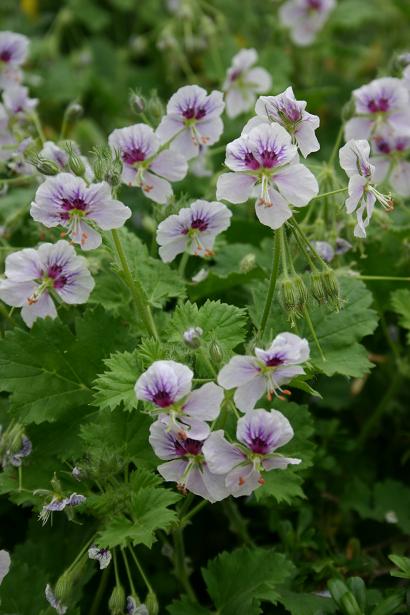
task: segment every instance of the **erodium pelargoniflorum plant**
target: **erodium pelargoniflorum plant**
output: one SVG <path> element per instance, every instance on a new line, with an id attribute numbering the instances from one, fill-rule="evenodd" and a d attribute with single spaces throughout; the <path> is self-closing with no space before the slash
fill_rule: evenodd
<path id="1" fill-rule="evenodd" d="M 405 2 L 345 0 L 286 0 L 281 3 L 175 0 L 134 3 L 128 0 L 65 0 L 59 7 L 31 0 L 14 9 L 0 7 L 5 23 L 0 32 L 0 312 L 0 612 L 4 615 L 158 615 L 285 615 L 394 615 L 407 612 L 410 599 L 410 488 L 406 484 L 409 460 L 410 296 L 410 53 L 406 48 L 410 10 Z"/>

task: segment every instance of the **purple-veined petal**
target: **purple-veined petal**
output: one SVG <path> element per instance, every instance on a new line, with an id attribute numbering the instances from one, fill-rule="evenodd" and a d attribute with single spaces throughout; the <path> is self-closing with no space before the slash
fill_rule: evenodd
<path id="1" fill-rule="evenodd" d="M 37 251 L 31 248 L 27 248 L 11 254 L 6 257 L 5 266 L 5 275 L 9 278 L 20 282 L 31 281 L 37 278 L 41 277 L 42 269 Z"/>
<path id="2" fill-rule="evenodd" d="M 217 381 L 219 385 L 226 389 L 230 389 L 249 382 L 259 375 L 260 371 L 259 367 L 257 365 L 254 357 L 250 356 L 237 355 L 231 358 L 227 365 L 222 368 L 218 374 Z"/>
<path id="3" fill-rule="evenodd" d="M 214 474 L 220 474 L 225 475 L 236 466 L 244 461 L 245 455 L 236 447 L 231 444 L 225 439 L 223 430 L 218 430 L 211 433 L 205 442 L 202 449 L 206 463 L 210 471 Z"/>
<path id="4" fill-rule="evenodd" d="M 206 383 L 198 389 L 191 392 L 183 407 L 184 412 L 189 416 L 202 419 L 207 421 L 215 419 L 219 415 L 220 409 L 224 396 L 224 392 L 222 388 L 214 383 Z"/>
<path id="5" fill-rule="evenodd" d="M 250 175 L 238 173 L 224 173 L 219 176 L 217 183 L 216 198 L 225 200 L 235 204 L 246 202 L 250 197 L 254 186 L 256 182 L 256 178 Z"/>

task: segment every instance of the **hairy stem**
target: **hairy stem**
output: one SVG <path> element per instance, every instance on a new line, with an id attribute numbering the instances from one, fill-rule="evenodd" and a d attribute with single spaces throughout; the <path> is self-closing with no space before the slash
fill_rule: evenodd
<path id="1" fill-rule="evenodd" d="M 268 291 L 258 334 L 258 339 L 263 338 L 265 331 L 271 307 L 275 289 L 278 276 L 281 252 L 281 238 L 283 231 L 282 227 L 276 231 L 274 237 L 274 242 L 272 266 L 269 284 Z"/>
<path id="2" fill-rule="evenodd" d="M 146 329 L 149 334 L 156 339 L 158 339 L 158 335 L 156 327 L 146 295 L 140 283 L 133 278 L 129 266 L 121 241 L 120 236 L 117 230 L 113 228 L 112 233 L 113 239 L 120 263 L 125 281 L 130 290 L 131 293 L 138 312 L 144 323 Z"/>

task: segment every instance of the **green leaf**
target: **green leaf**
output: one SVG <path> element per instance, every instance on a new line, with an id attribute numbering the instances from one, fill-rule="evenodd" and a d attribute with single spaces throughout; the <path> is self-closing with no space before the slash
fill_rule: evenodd
<path id="1" fill-rule="evenodd" d="M 167 607 L 167 611 L 172 615 L 210 615 L 209 609 L 204 608 L 197 603 L 193 604 L 188 598 L 184 596 L 179 600 L 175 601 Z"/>
<path id="2" fill-rule="evenodd" d="M 141 365 L 139 360 L 137 351 L 130 352 L 126 351 L 112 354 L 109 359 L 104 359 L 104 365 L 109 369 L 95 379 L 93 388 L 97 391 L 94 395 L 94 404 L 98 406 L 102 409 L 108 408 L 112 410 L 121 405 L 127 410 L 130 411 L 136 408 L 138 404 L 134 390 L 136 380 L 141 371 Z"/>
<path id="3" fill-rule="evenodd" d="M 337 607 L 332 599 L 305 593 L 299 593 L 283 590 L 280 593 L 279 600 L 291 615 L 320 615 L 330 613 L 336 613 Z"/>
<path id="4" fill-rule="evenodd" d="M 399 323 L 401 327 L 405 328 L 408 332 L 406 337 L 408 345 L 410 342 L 410 290 L 406 289 L 400 289 L 391 293 L 391 300 L 392 306 L 394 310 L 399 316 Z"/>
<path id="5" fill-rule="evenodd" d="M 154 307 L 160 308 L 171 298 L 184 298 L 186 293 L 184 283 L 178 272 L 157 258 L 149 256 L 147 248 L 136 235 L 123 228 L 120 232 L 121 240 L 133 277 L 140 282 L 147 296 L 149 303 Z"/>
<path id="6" fill-rule="evenodd" d="M 327 376 L 331 376 L 337 373 L 347 376 L 360 377 L 371 370 L 373 364 L 369 361 L 367 351 L 359 342 L 364 336 L 369 335 L 375 330 L 378 321 L 376 312 L 370 306 L 373 300 L 372 295 L 363 282 L 351 277 L 339 277 L 341 295 L 345 302 L 343 309 L 339 312 L 331 311 L 325 306 L 309 305 L 309 313 L 321 347 L 327 360 L 322 360 L 319 352 L 305 321 L 301 318 L 298 322 L 298 333 L 309 340 L 312 363 Z M 268 324 L 271 328 L 270 337 L 265 339 L 268 344 L 273 337 L 282 331 L 288 330 L 289 326 L 284 313 L 278 302 L 274 300 Z M 254 300 L 250 313 L 255 325 L 259 323 L 266 293 L 266 285 L 256 284 L 252 287 Z"/>
<path id="7" fill-rule="evenodd" d="M 242 548 L 230 553 L 224 552 L 208 564 L 207 568 L 202 571 L 208 590 L 220 615 L 257 615 L 260 611 L 260 601 L 265 600 L 275 603 L 279 597 L 277 586 L 284 583 L 292 574 L 294 569 L 293 564 L 287 560 L 284 555 L 260 548 L 247 549 Z"/>
<path id="8" fill-rule="evenodd" d="M 180 495 L 174 491 L 156 485 L 162 482 L 160 478 L 152 474 L 148 475 L 147 472 L 137 470 L 132 481 L 132 489 L 127 508 L 127 516 L 123 515 L 116 516 L 108 522 L 98 536 L 98 544 L 111 548 L 119 545 L 124 546 L 130 541 L 133 545 L 144 544 L 150 549 L 155 539 L 155 531 L 160 530 L 167 530 L 177 519 L 177 513 L 169 507 L 180 499 Z"/>
<path id="9" fill-rule="evenodd" d="M 190 327 L 200 327 L 203 331 L 202 341 L 209 343 L 215 341 L 220 345 L 222 350 L 229 351 L 244 341 L 246 333 L 245 329 L 247 323 L 246 314 L 246 310 L 230 305 L 216 301 L 207 300 L 199 309 L 197 305 L 188 302 L 176 308 L 168 329 L 168 340 L 172 342 L 182 342 L 183 333 Z"/>
<path id="10" fill-rule="evenodd" d="M 31 331 L 16 328 L 7 333 L 0 347 L 0 390 L 11 393 L 11 410 L 16 418 L 24 423 L 40 423 L 44 421 L 55 421 L 70 411 L 76 411 L 80 407 L 90 403 L 92 395 L 91 384 L 102 364 L 102 360 L 115 348 L 124 344 L 123 340 L 127 338 L 127 331 L 123 324 L 106 314 L 103 309 L 88 310 L 83 318 L 77 318 L 75 322 L 75 334 L 58 320 L 53 321 L 49 319 L 37 321 Z"/>
<path id="11" fill-rule="evenodd" d="M 398 569 L 394 569 L 390 571 L 390 575 L 399 578 L 410 579 L 410 558 L 393 554 L 390 554 L 388 557 Z"/>

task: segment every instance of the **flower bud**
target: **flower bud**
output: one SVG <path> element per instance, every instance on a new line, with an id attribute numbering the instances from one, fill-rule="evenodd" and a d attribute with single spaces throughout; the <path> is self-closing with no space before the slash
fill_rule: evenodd
<path id="1" fill-rule="evenodd" d="M 218 364 L 222 361 L 223 357 L 222 351 L 218 343 L 214 340 L 215 341 L 212 341 L 209 348 L 209 352 L 210 358 L 212 362 Z"/>
<path id="2" fill-rule="evenodd" d="M 308 300 L 308 291 L 302 278 L 297 275 L 285 278 L 280 282 L 279 293 L 280 301 L 284 310 L 287 312 L 291 323 L 294 323 L 296 317 L 300 317 Z"/>
<path id="3" fill-rule="evenodd" d="M 141 222 L 142 224 L 143 229 L 153 235 L 156 232 L 157 226 L 155 219 L 153 217 L 146 215 L 144 215 Z"/>
<path id="4" fill-rule="evenodd" d="M 116 585 L 113 590 L 109 599 L 108 605 L 111 615 L 123 615 L 124 609 L 125 609 L 126 597 L 124 589 L 121 585 Z"/>
<path id="5" fill-rule="evenodd" d="M 148 102 L 147 107 L 147 111 L 151 118 L 152 117 L 154 121 L 159 121 L 164 114 L 164 107 L 162 102 L 156 93 L 157 92 L 153 92 Z"/>
<path id="6" fill-rule="evenodd" d="M 250 253 L 246 255 L 245 255 L 240 262 L 239 267 L 241 273 L 247 273 L 255 268 L 256 264 L 256 258 L 255 254 L 251 253 Z"/>
<path id="7" fill-rule="evenodd" d="M 191 327 L 183 333 L 183 340 L 187 346 L 193 349 L 199 348 L 201 342 L 200 338 L 202 337 L 203 333 L 202 328 L 198 327 Z"/>
<path id="8" fill-rule="evenodd" d="M 327 299 L 327 295 L 326 290 L 324 286 L 322 276 L 322 272 L 313 272 L 310 277 L 310 287 L 312 294 L 319 304 L 325 304 Z"/>
<path id="9" fill-rule="evenodd" d="M 65 148 L 69 156 L 68 165 L 71 171 L 76 175 L 82 177 L 85 173 L 85 167 L 84 163 L 81 158 L 74 150 L 72 144 L 68 142 L 65 146 Z"/>
<path id="10" fill-rule="evenodd" d="M 145 101 L 144 97 L 135 92 L 131 92 L 129 99 L 129 103 L 132 111 L 138 115 L 143 112 L 144 112 L 146 104 Z"/>
<path id="11" fill-rule="evenodd" d="M 65 114 L 65 118 L 66 122 L 71 123 L 75 122 L 76 121 L 81 118 L 84 112 L 83 106 L 76 102 L 71 102 L 66 109 Z"/>
<path id="12" fill-rule="evenodd" d="M 341 300 L 339 283 L 333 270 L 329 268 L 323 272 L 322 276 L 323 280 L 323 284 L 326 292 L 326 298 L 327 302 L 331 303 L 337 311 L 340 310 L 342 302 Z"/>
<path id="13" fill-rule="evenodd" d="M 147 595 L 145 600 L 145 604 L 148 610 L 149 614 L 150 615 L 158 615 L 159 611 L 159 606 L 157 598 L 155 594 L 151 590 Z"/>
<path id="14" fill-rule="evenodd" d="M 56 175 L 60 172 L 60 168 L 56 163 L 51 160 L 45 159 L 41 157 L 38 157 L 38 161 L 35 165 L 36 169 L 43 175 L 52 176 Z"/>
<path id="15" fill-rule="evenodd" d="M 59 578 L 57 581 L 54 589 L 54 593 L 57 599 L 64 603 L 68 602 L 72 589 L 74 580 L 72 575 L 66 570 Z"/>

